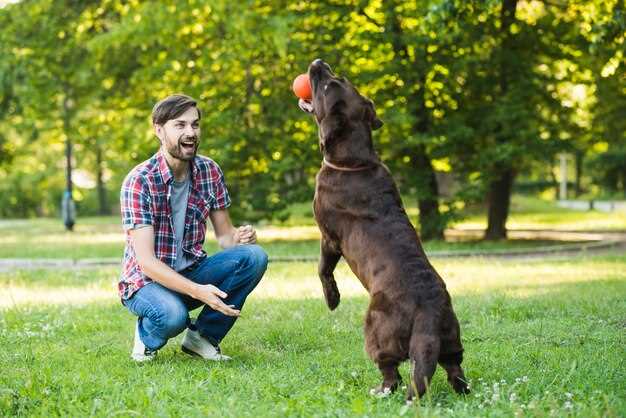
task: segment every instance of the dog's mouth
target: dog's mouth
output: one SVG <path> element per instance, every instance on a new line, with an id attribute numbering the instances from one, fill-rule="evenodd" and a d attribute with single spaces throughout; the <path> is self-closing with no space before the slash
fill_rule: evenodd
<path id="1" fill-rule="evenodd" d="M 314 98 L 320 88 L 325 85 L 325 81 L 329 78 L 334 76 L 330 66 L 321 59 L 316 59 L 310 64 L 308 72 Z"/>
<path id="2" fill-rule="evenodd" d="M 303 111 L 310 113 L 314 113 L 315 107 L 314 103 L 316 102 L 315 98 L 320 94 L 319 90 L 328 86 L 328 80 L 335 76 L 329 65 L 320 59 L 316 59 L 309 65 L 308 74 L 311 85 L 312 99 L 309 101 L 300 100 L 299 105 Z"/>

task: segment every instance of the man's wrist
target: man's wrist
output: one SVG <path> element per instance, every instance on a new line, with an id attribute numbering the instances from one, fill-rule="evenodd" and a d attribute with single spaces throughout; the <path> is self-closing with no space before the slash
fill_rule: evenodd
<path id="1" fill-rule="evenodd" d="M 199 289 L 200 288 L 198 284 L 193 282 L 191 282 L 188 292 L 187 291 L 188 296 L 189 296 L 194 299 L 198 299 Z"/>

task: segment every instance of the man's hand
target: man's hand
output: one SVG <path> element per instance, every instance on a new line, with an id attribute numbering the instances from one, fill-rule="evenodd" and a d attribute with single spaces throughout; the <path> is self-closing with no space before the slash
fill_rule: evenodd
<path id="1" fill-rule="evenodd" d="M 234 309 L 234 305 L 227 305 L 221 300 L 229 295 L 212 285 L 208 284 L 206 285 L 197 285 L 196 290 L 192 296 L 195 299 L 199 300 L 213 309 L 218 311 L 228 316 L 233 316 L 237 317 L 240 316 L 240 310 Z"/>
<path id="2" fill-rule="evenodd" d="M 252 244 L 256 243 L 256 232 L 251 225 L 244 225 L 236 228 L 234 235 L 234 239 L 235 243 L 244 244 Z"/>

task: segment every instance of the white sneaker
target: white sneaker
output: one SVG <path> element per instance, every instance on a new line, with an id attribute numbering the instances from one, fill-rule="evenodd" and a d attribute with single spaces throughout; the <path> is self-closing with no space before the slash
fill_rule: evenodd
<path id="1" fill-rule="evenodd" d="M 208 340 L 201 336 L 197 330 L 186 329 L 187 330 L 182 343 L 182 351 L 188 354 L 201 357 L 206 360 L 219 361 L 226 361 L 231 359 L 231 357 L 221 354 L 220 348 L 211 344 Z"/>
<path id="2" fill-rule="evenodd" d="M 139 323 L 138 321 L 135 328 L 134 343 L 133 349 L 131 354 L 131 358 L 137 362 L 144 362 L 153 360 L 156 357 L 157 351 L 148 349 L 141 340 L 139 334 Z"/>

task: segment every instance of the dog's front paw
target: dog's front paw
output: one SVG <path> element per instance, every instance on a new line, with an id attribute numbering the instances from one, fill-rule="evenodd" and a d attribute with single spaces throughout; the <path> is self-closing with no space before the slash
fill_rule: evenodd
<path id="1" fill-rule="evenodd" d="M 340 301 L 340 294 L 337 287 L 336 283 L 332 277 L 330 280 L 325 280 L 323 285 L 325 299 L 328 306 L 330 310 L 334 310 L 339 305 Z"/>

